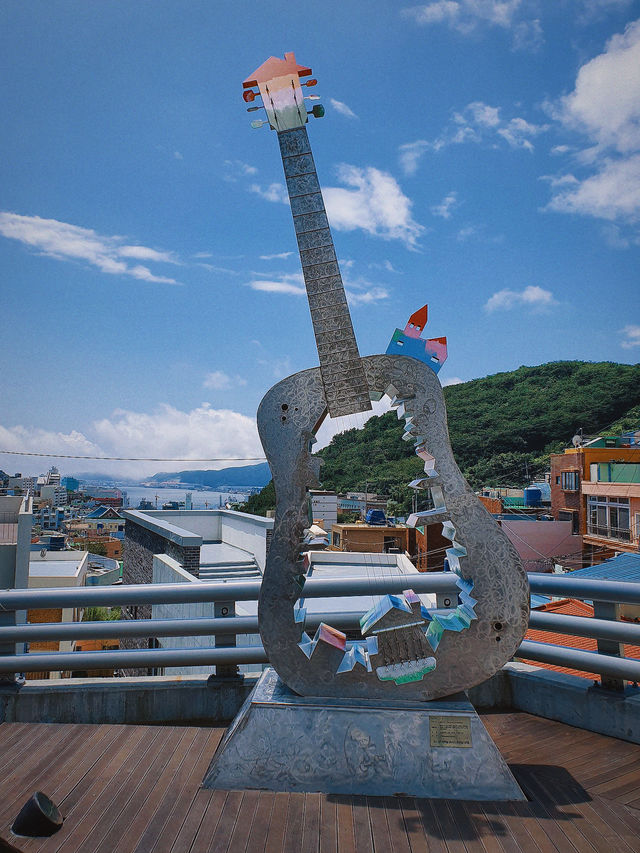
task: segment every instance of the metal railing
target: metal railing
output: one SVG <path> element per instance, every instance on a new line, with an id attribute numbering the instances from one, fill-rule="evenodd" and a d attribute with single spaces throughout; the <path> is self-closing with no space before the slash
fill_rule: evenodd
<path id="1" fill-rule="evenodd" d="M 234 616 L 227 617 L 127 620 L 102 622 L 17 624 L 0 624 L 0 673 L 212 665 L 221 666 L 268 663 L 267 655 L 261 645 L 180 649 L 137 649 L 90 652 L 33 652 L 14 654 L 7 651 L 14 643 L 109 638 L 215 636 L 223 637 L 259 634 L 258 616 Z M 595 602 L 595 617 L 579 617 L 536 611 L 531 612 L 530 627 L 543 631 L 596 639 L 599 651 L 588 651 L 525 639 L 516 653 L 516 657 L 601 675 L 607 686 L 619 689 L 626 681 L 640 681 L 640 660 L 624 657 L 624 643 L 640 645 L 640 625 L 617 620 L 618 604 L 640 604 L 640 584 L 573 578 L 569 575 L 529 574 L 530 591 L 557 597 L 571 597 Z M 245 601 L 258 599 L 260 581 L 195 584 L 145 584 L 125 586 L 0 591 L 0 617 L 38 608 L 80 608 L 88 606 Z M 416 593 L 456 594 L 456 577 L 450 571 L 369 578 L 308 579 L 304 586 L 305 599 L 397 593 L 411 587 Z M 308 615 L 304 629 L 312 631 L 323 621 L 347 631 L 359 628 L 360 613 L 332 612 Z"/>
<path id="2" fill-rule="evenodd" d="M 631 538 L 631 531 L 629 527 L 625 528 L 610 527 L 588 523 L 587 526 L 587 531 L 588 535 L 597 536 L 601 538 L 606 538 L 624 542 L 629 542 Z"/>

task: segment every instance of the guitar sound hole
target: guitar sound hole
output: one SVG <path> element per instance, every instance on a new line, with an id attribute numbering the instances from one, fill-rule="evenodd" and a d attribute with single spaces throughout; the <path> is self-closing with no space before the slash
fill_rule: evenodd
<path id="1" fill-rule="evenodd" d="M 288 409 L 288 404 L 284 403 L 281 406 L 282 411 L 287 411 Z"/>
<path id="2" fill-rule="evenodd" d="M 493 623 L 493 627 L 496 632 L 500 632 L 503 628 L 503 626 L 501 622 L 497 621 Z"/>

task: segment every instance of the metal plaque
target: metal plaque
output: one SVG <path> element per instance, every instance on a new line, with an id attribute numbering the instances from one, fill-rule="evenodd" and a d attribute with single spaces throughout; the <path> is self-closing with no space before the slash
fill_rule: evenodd
<path id="1" fill-rule="evenodd" d="M 449 716 L 440 715 L 429 717 L 430 747 L 463 748 L 468 748 L 472 746 L 471 727 L 471 721 L 469 717 L 464 716 Z"/>

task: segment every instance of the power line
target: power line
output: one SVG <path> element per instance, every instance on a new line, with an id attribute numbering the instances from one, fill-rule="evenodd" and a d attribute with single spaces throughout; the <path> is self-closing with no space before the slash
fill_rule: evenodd
<path id="1" fill-rule="evenodd" d="M 100 456 L 63 454 L 19 451 L 0 450 L 0 454 L 37 457 L 56 458 L 81 459 L 108 461 L 166 462 L 211 462 L 266 461 L 266 456 L 254 457 L 228 457 L 206 458 L 152 458 L 130 457 Z"/>

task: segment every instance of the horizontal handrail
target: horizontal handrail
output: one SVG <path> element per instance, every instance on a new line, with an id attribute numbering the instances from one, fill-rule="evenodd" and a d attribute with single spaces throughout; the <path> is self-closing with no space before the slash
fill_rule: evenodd
<path id="1" fill-rule="evenodd" d="M 38 608 L 119 605 L 126 604 L 130 605 L 255 600 L 259 598 L 261 580 L 244 581 L 210 581 L 198 583 L 138 584 L 98 587 L 19 589 L 0 590 L 0 612 Z M 317 598 L 368 595 L 373 596 L 388 593 L 398 593 L 410 588 L 417 593 L 440 592 L 456 592 L 458 588 L 456 584 L 457 576 L 451 572 L 432 572 L 428 573 L 397 574 L 375 577 L 318 579 L 310 578 L 305 581 L 301 598 Z"/>
<path id="2" fill-rule="evenodd" d="M 571 573 L 563 574 L 552 574 L 528 573 L 530 592 L 550 595 L 556 597 L 567 597 L 608 602 L 632 604 L 640 604 L 640 584 L 632 582 L 611 581 L 572 577 Z"/>
<path id="3" fill-rule="evenodd" d="M 48 652 L 23 654 L 12 656 L 0 656 L 0 672 L 22 672 L 95 670 L 131 668 L 142 668 L 182 666 L 257 664 L 268 663 L 266 652 L 261 645 L 252 646 L 216 648 L 212 647 L 192 649 L 144 649 L 80 652 Z"/>
<path id="4" fill-rule="evenodd" d="M 569 668 L 585 672 L 591 672 L 610 677 L 634 681 L 640 681 L 640 660 L 625 658 L 621 658 L 606 654 L 581 650 L 552 644 L 530 641 L 523 641 L 515 654 L 518 658 L 536 661 Z"/>
<path id="5" fill-rule="evenodd" d="M 255 634 L 259 633 L 258 616 L 234 616 L 227 617 L 121 620 L 57 623 L 36 623 L 11 626 L 0 626 L 0 643 L 60 640 L 138 637 L 178 637 L 191 636 Z M 581 617 L 531 610 L 529 628 L 575 636 L 609 640 L 640 645 L 640 624 L 616 621 L 592 617 Z M 305 629 L 314 631 L 322 621 L 342 630 L 359 629 L 361 614 L 350 612 L 320 612 L 305 615 Z"/>
<path id="6" fill-rule="evenodd" d="M 259 633 L 258 616 L 234 616 L 230 617 L 118 620 L 57 623 L 36 623 L 11 626 L 0 626 L 0 644 L 12 642 L 33 642 L 55 640 L 96 639 L 134 637 L 172 637 L 253 634 Z M 307 614 L 305 624 L 306 629 L 315 630 L 321 622 L 328 622 L 334 627 L 345 629 L 356 629 L 360 627 L 361 614 L 328 612 Z"/>
<path id="7" fill-rule="evenodd" d="M 41 671 L 140 668 L 176 666 L 261 664 L 269 661 L 262 645 L 237 647 L 186 649 L 146 649 L 66 653 L 50 652 L 0 656 L 0 672 L 26 672 Z M 640 661 L 568 648 L 551 644 L 528 641 L 524 641 L 515 653 L 516 657 L 564 666 L 581 671 L 597 673 L 606 676 L 640 682 Z"/>

